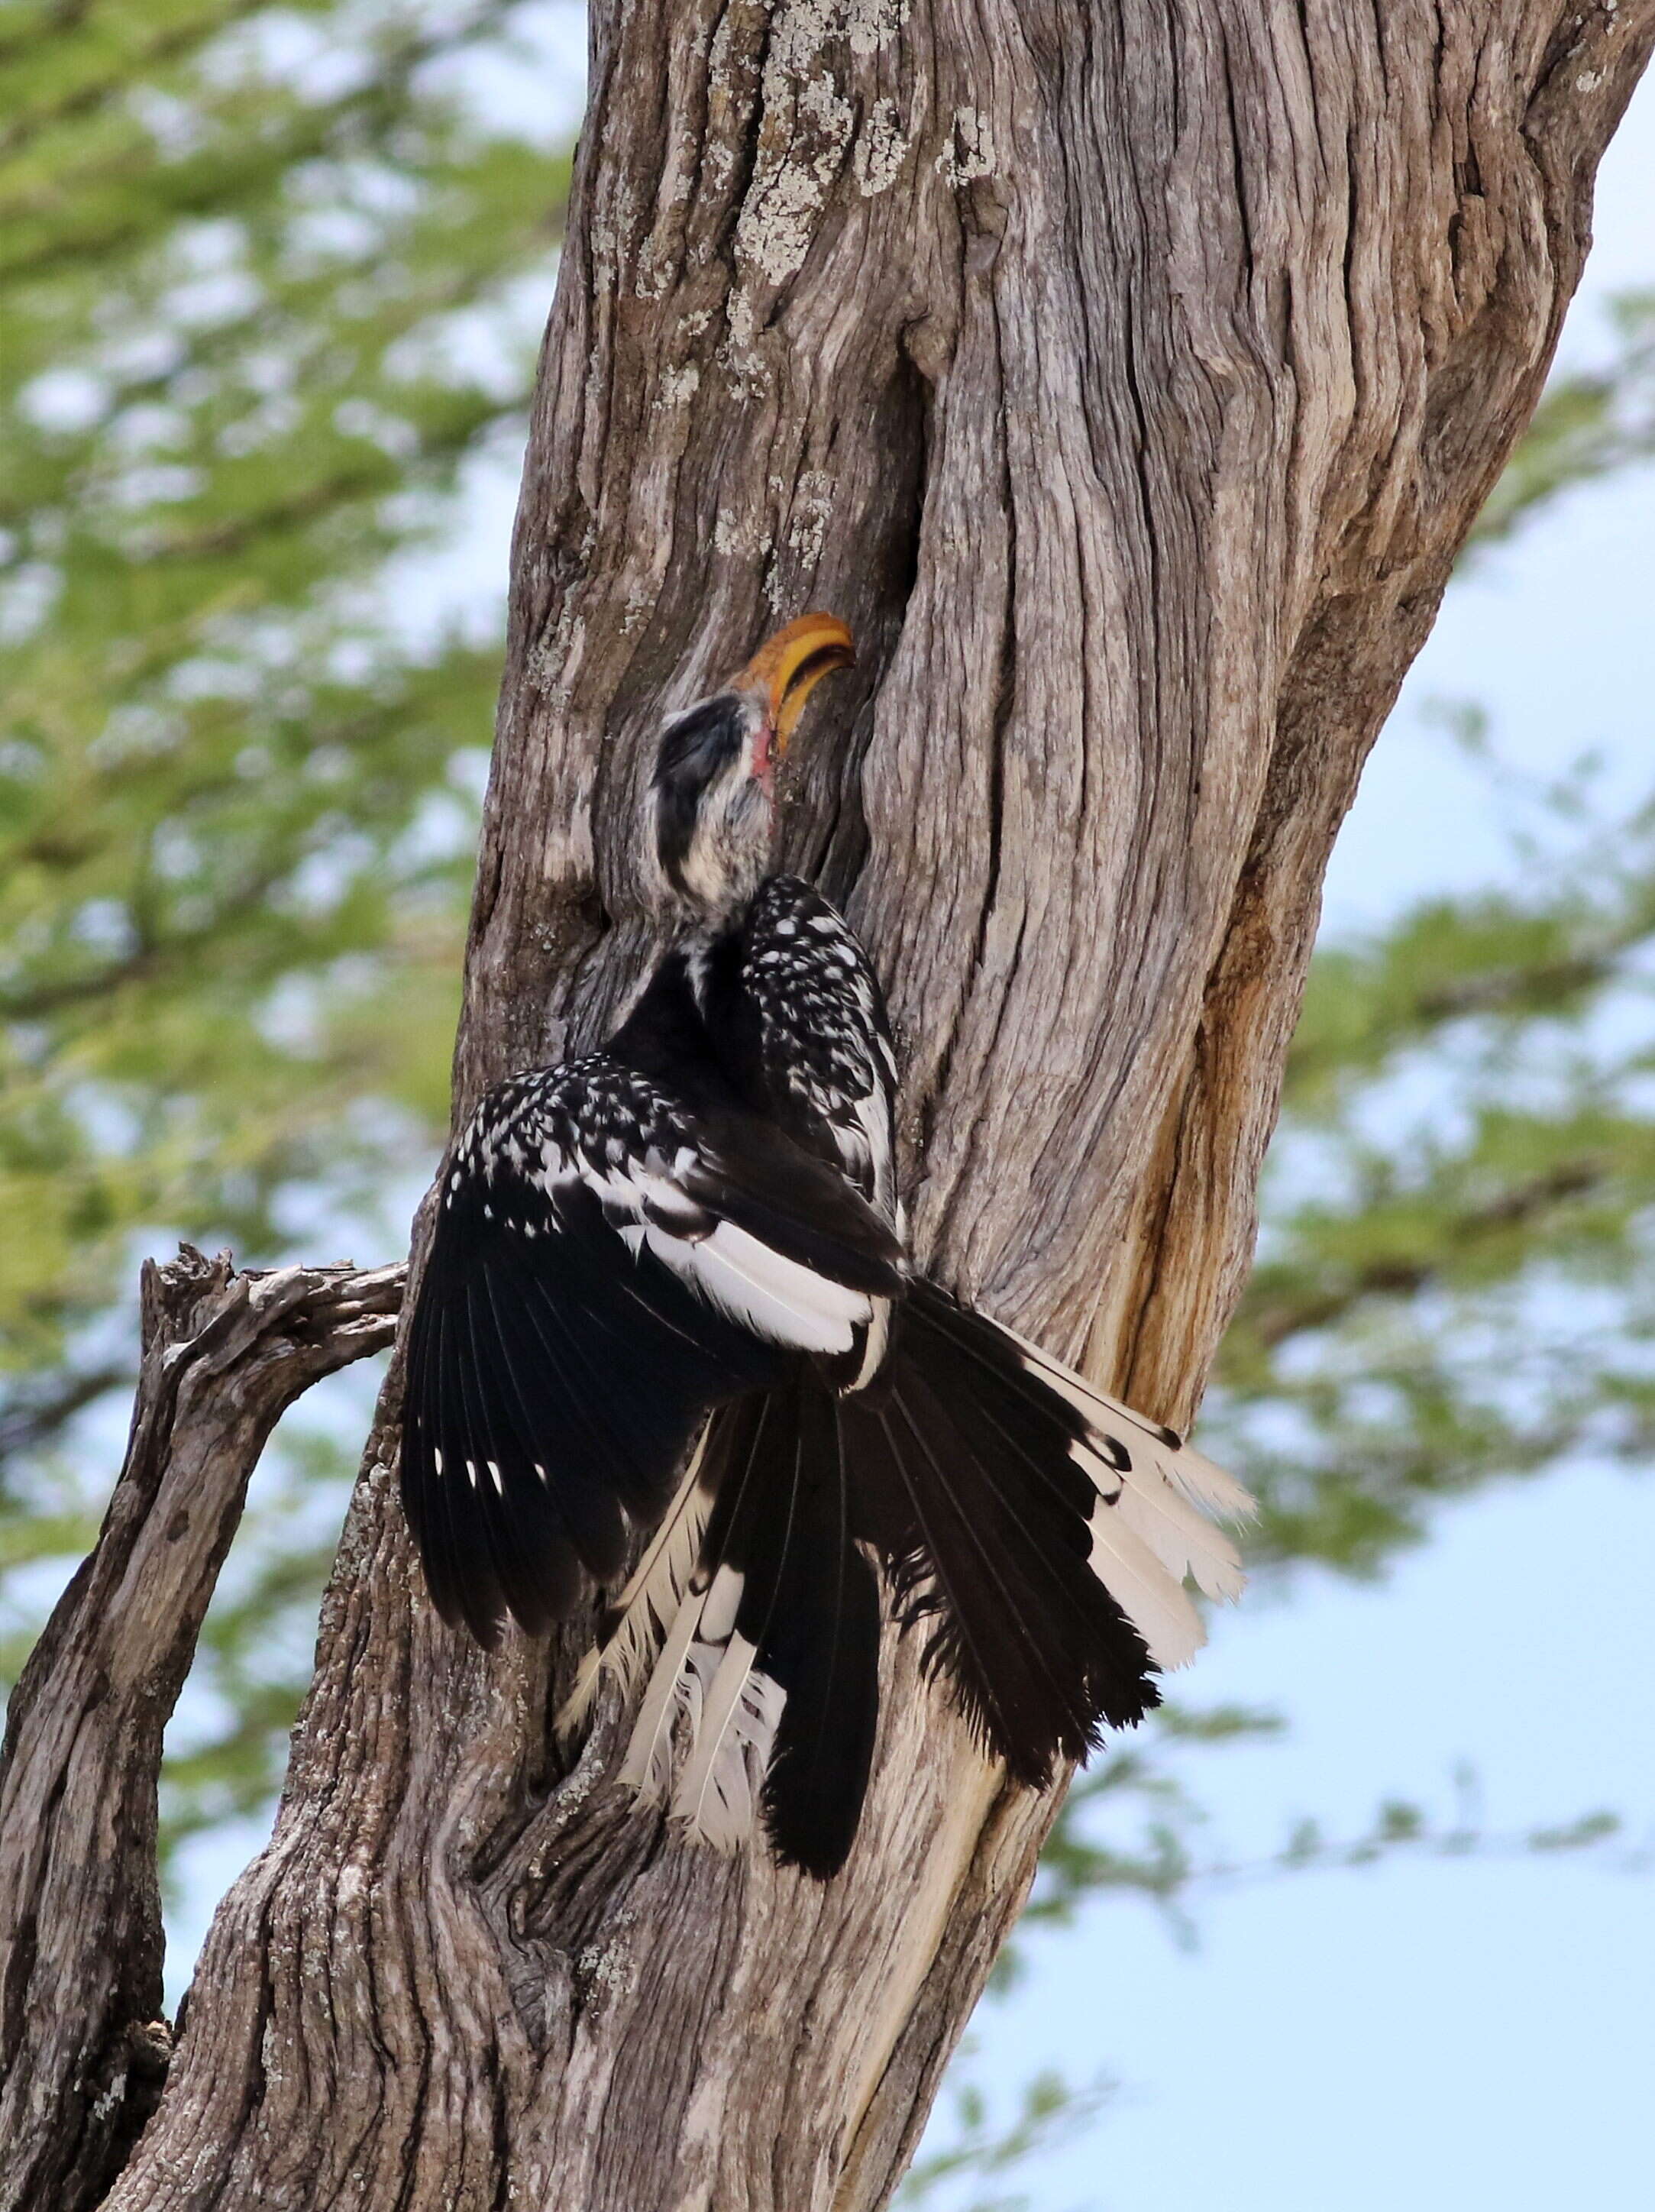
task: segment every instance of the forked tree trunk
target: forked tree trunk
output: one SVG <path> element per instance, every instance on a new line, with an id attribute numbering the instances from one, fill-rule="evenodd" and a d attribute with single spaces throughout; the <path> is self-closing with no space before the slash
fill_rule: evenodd
<path id="1" fill-rule="evenodd" d="M 1655 0 L 604 0 L 594 9 L 591 99 L 515 537 L 509 653 L 469 957 L 456 1109 L 508 1070 L 592 1041 L 647 954 L 635 866 L 640 787 L 658 714 L 747 655 L 768 624 L 815 605 L 845 615 L 862 641 L 860 671 L 815 708 L 791 771 L 788 857 L 845 903 L 887 977 L 906 1065 L 905 1159 L 920 1254 L 936 1272 L 1177 1423 L 1188 1419 L 1249 1255 L 1255 1193 L 1331 841 L 1368 745 L 1432 620 L 1453 555 L 1536 398 L 1585 249 L 1592 171 L 1655 34 Z M 218 1913 L 161 2104 L 109 2201 L 126 2212 L 285 2206 L 407 2212 L 809 2212 L 883 2203 L 912 2150 L 941 2070 L 1024 1895 L 1054 1803 L 1006 1786 L 892 1639 L 870 1813 L 845 1877 L 829 1886 L 686 1847 L 611 1790 L 616 1713 L 566 1776 L 547 1732 L 574 1650 L 512 1642 L 489 1663 L 440 1626 L 422 1595 L 391 1488 L 398 1378 L 393 1369 L 338 1560 L 276 1838 Z"/>

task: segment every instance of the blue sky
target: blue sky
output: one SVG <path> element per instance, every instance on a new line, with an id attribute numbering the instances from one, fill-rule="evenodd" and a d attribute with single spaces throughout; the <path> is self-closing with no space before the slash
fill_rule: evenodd
<path id="1" fill-rule="evenodd" d="M 1107 2069 L 1124 2086 L 1095 2125 L 1029 2177 L 1037 2212 L 1180 2212 L 1220 2203 L 1229 2212 L 1552 2210 L 1559 2202 L 1645 2200 L 1655 1933 L 1649 1881 L 1577 1859 L 1403 1863 L 1244 1886 L 1203 1902 L 1198 1948 L 1180 1951 L 1149 1907 L 1112 1903 L 1065 1935 L 1033 1939 L 1021 1988 L 979 2013 L 976 2074 L 1014 2084 L 1047 2063 L 1079 2079 Z M 1655 1547 L 1655 1488 L 1585 1463 L 1444 1511 L 1432 1543 L 1368 1587 L 1306 1577 L 1285 1602 L 1252 1601 L 1222 1619 L 1191 1687 L 1195 1698 L 1282 1707 L 1294 1722 L 1284 1741 L 1203 1754 L 1197 1780 L 1219 1838 L 1241 1854 L 1268 1851 L 1301 1814 L 1358 1830 L 1386 1794 L 1443 1803 L 1458 1760 L 1476 1764 L 1491 1826 L 1514 1830 L 1611 1804 L 1655 1832 L 1655 1761 L 1650 1721 L 1655 1632 L 1644 1588 Z M 1338 932 L 1374 924 L 1422 892 L 1483 881 L 1508 864 L 1482 779 L 1458 762 L 1423 718 L 1432 699 L 1474 697 L 1491 708 L 1502 749 L 1540 770 L 1601 747 L 1610 790 L 1629 799 L 1652 781 L 1651 612 L 1655 471 L 1584 492 L 1456 586 L 1372 762 L 1329 876 L 1325 926 Z M 1608 292 L 1655 280 L 1655 84 L 1642 93 L 1602 172 L 1596 249 L 1565 342 L 1565 359 L 1589 361 L 1603 344 L 1599 304 Z M 518 457 L 503 452 L 477 471 L 463 530 L 405 594 L 415 620 L 457 605 L 490 606 L 503 588 Z M 198 1942 L 213 1897 L 263 1839 L 262 1828 L 221 1835 L 194 1853 L 191 1906 L 175 1926 L 174 1980 Z M 574 100 L 580 42 L 573 9 L 554 4 L 546 16 Z M 516 101 L 524 87 L 503 82 L 485 94 Z"/>

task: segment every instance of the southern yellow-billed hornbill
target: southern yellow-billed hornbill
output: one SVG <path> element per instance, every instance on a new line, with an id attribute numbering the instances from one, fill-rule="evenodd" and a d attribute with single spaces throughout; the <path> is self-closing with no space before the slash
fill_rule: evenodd
<path id="1" fill-rule="evenodd" d="M 438 1609 L 491 1644 L 507 1613 L 537 1633 L 623 1572 L 630 1529 L 651 1532 L 644 1558 L 609 1610 L 563 1725 L 578 1727 L 601 1671 L 646 1686 L 622 1776 L 713 1843 L 733 1845 L 761 1820 L 780 1856 L 821 1876 L 844 1862 L 865 1795 L 877 1713 L 878 1564 L 903 1620 L 927 1622 L 929 1669 L 945 1679 L 984 1744 L 1031 1787 L 1157 1702 L 1155 1673 L 1189 1659 L 1203 1633 L 1184 1581 L 1228 1595 L 1240 1585 L 1235 1550 L 1203 1515 L 1246 1513 L 1246 1493 L 1199 1454 L 912 1271 L 892 1158 L 896 1070 L 881 991 L 864 951 L 840 914 L 802 880 L 768 875 L 774 765 L 816 680 L 852 658 L 846 627 L 816 614 L 790 624 L 724 689 L 665 722 L 653 781 L 653 842 L 682 929 L 625 1021 L 601 1052 L 510 1079 L 485 1097 L 452 1154 L 409 1338 L 401 1490 Z"/>

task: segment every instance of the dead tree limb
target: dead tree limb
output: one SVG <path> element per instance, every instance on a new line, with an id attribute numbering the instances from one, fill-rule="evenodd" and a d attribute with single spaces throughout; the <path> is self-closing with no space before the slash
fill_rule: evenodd
<path id="1" fill-rule="evenodd" d="M 11 1701 L 0 1769 L 0 2205 L 65 2212 L 98 2201 L 155 2105 L 170 2058 L 171 2032 L 162 2014 L 162 1929 L 157 1874 L 157 1790 L 164 1728 L 176 1701 L 258 1455 L 280 1413 L 318 1379 L 391 1341 L 405 1269 L 303 1267 L 248 1274 L 185 1248 L 177 1261 L 142 1271 L 141 1373 L 128 1450 L 96 1547 L 74 1577 L 29 1659 Z"/>

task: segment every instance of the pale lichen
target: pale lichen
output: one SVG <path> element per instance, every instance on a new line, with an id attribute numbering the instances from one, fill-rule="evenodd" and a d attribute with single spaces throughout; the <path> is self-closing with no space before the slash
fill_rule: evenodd
<path id="1" fill-rule="evenodd" d="M 658 409 L 673 409 L 687 406 L 694 398 L 699 387 L 700 374 L 698 365 L 692 362 L 664 370 L 660 379 L 655 405 Z"/>
<path id="2" fill-rule="evenodd" d="M 621 256 L 635 224 L 635 197 L 630 182 L 620 178 L 596 212 L 589 234 L 594 270 L 601 288 L 611 288 L 617 279 Z"/>
<path id="3" fill-rule="evenodd" d="M 730 296 L 726 310 L 728 335 L 719 359 L 730 376 L 732 392 L 739 398 L 756 397 L 762 392 L 768 374 L 756 347 L 756 316 L 750 295 L 739 286 Z"/>
<path id="4" fill-rule="evenodd" d="M 773 285 L 784 283 L 803 264 L 829 189 L 841 169 L 854 131 L 854 109 L 837 83 L 824 52 L 829 41 L 846 33 L 852 9 L 847 0 L 784 0 L 773 18 L 761 76 L 762 124 L 754 176 L 736 227 L 737 258 Z"/>
<path id="5" fill-rule="evenodd" d="M 734 240 L 739 279 L 728 307 L 729 337 L 722 357 L 737 398 L 756 397 L 768 380 L 753 340 L 758 318 L 752 293 L 784 285 L 798 271 L 809 254 L 831 191 L 851 159 L 863 193 L 886 189 L 900 169 L 908 145 L 893 102 L 876 102 L 864 144 L 857 141 L 855 107 L 836 75 L 829 49 L 842 41 L 858 58 L 875 55 L 896 36 L 908 19 L 910 0 L 778 0 L 770 12 L 757 87 L 759 106 L 756 161 L 736 222 Z M 750 117 L 755 64 L 734 32 L 739 11 L 732 9 L 724 17 L 709 48 L 709 90 L 714 110 Z M 717 185 L 734 174 L 733 137 L 720 130 L 707 148 L 703 170 Z"/>
<path id="6" fill-rule="evenodd" d="M 910 17 L 911 0 L 845 0 L 846 28 L 852 52 L 862 59 L 874 55 L 894 40 Z"/>
<path id="7" fill-rule="evenodd" d="M 114 2074 L 107 2087 L 94 2100 L 91 2107 L 90 2118 L 94 2126 L 100 2126 L 118 2110 L 124 2100 L 128 2079 L 127 2070 L 123 2067 Z"/>
<path id="8" fill-rule="evenodd" d="M 674 261 L 670 252 L 646 247 L 640 261 L 639 270 L 634 286 L 635 296 L 644 301 L 653 301 L 664 297 L 671 285 L 675 271 Z"/>
<path id="9" fill-rule="evenodd" d="M 761 556 L 769 554 L 773 538 L 759 520 L 748 519 L 731 508 L 720 508 L 715 515 L 712 534 L 715 550 L 726 556 L 755 552 Z"/>
<path id="10" fill-rule="evenodd" d="M 567 708 L 575 675 L 582 657 L 585 634 L 585 618 L 575 611 L 573 598 L 565 602 L 552 631 L 537 641 L 529 652 L 527 665 L 530 678 L 547 696 L 549 703 L 559 713 Z"/>
<path id="11" fill-rule="evenodd" d="M 852 167 L 862 197 L 871 198 L 890 188 L 901 171 L 912 142 L 912 134 L 905 131 L 896 101 L 884 97 L 872 105 L 853 150 Z"/>
<path id="12" fill-rule="evenodd" d="M 584 1947 L 574 1958 L 576 1972 L 585 1988 L 588 2002 L 621 1996 L 632 1981 L 635 1969 L 634 1932 L 640 1921 L 637 1908 L 626 1905 L 615 1913 L 607 1923 L 603 1937 Z"/>
<path id="13" fill-rule="evenodd" d="M 820 561 L 826 544 L 833 504 L 833 479 L 825 471 L 808 469 L 801 473 L 796 488 L 786 544 L 804 567 L 814 568 Z"/>
<path id="14" fill-rule="evenodd" d="M 647 582 L 638 582 L 629 588 L 624 602 L 621 623 L 621 635 L 633 635 L 641 627 L 654 605 L 654 592 Z"/>
<path id="15" fill-rule="evenodd" d="M 804 262 L 824 197 L 822 186 L 809 170 L 785 163 L 773 171 L 761 200 L 749 199 L 737 222 L 736 235 L 737 252 L 742 261 L 770 283 L 779 285 L 793 275 Z"/>

